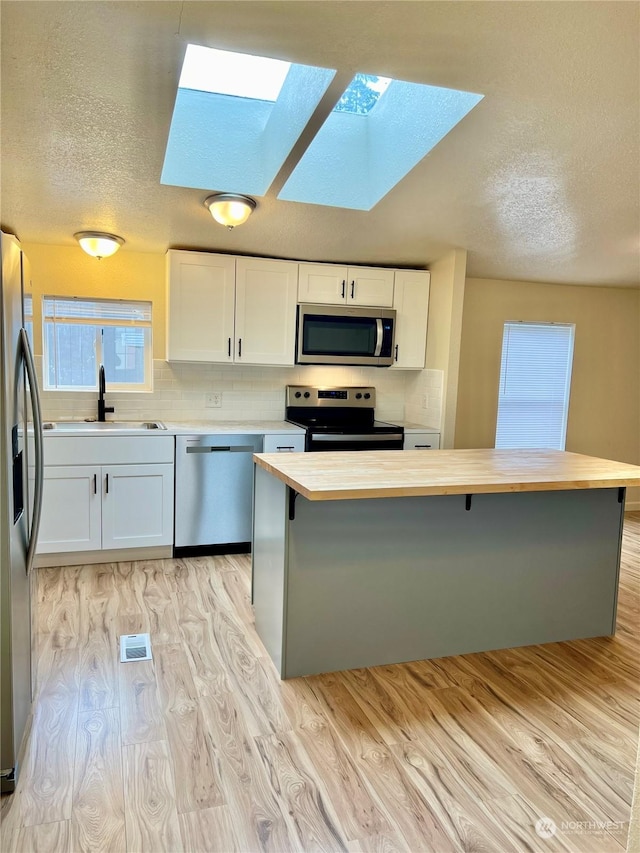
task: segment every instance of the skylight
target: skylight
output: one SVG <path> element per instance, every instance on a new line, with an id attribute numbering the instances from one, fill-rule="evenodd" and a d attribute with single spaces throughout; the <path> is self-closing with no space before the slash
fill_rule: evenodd
<path id="1" fill-rule="evenodd" d="M 334 111 L 363 115 L 367 115 L 373 108 L 389 86 L 392 79 L 373 75 L 368 75 L 357 73 L 334 108 Z"/>
<path id="2" fill-rule="evenodd" d="M 175 103 L 161 178 L 163 184 L 253 195 L 264 195 L 305 127 L 335 74 L 335 70 L 297 64 L 192 45 L 188 45 Z"/>
<path id="3" fill-rule="evenodd" d="M 260 196 L 265 195 L 313 115 L 336 73 L 333 69 L 295 64 L 280 60 L 188 44 L 180 78 L 161 178 L 163 184 Z M 277 197 L 284 200 L 369 211 L 481 101 L 484 95 L 402 81 L 360 72 L 356 74 L 292 171 Z"/>
<path id="4" fill-rule="evenodd" d="M 262 57 L 225 51 L 188 44 L 179 83 L 179 88 L 275 102 L 280 94 L 284 81 L 291 66 L 289 62 Z"/>
<path id="5" fill-rule="evenodd" d="M 363 210 L 370 210 L 472 110 L 484 96 L 479 94 L 395 80 L 357 75 L 343 95 L 347 102 L 357 100 L 348 94 L 355 86 L 366 106 L 363 110 L 340 107 L 331 112 L 291 174 L 278 196 L 285 200 Z M 386 82 L 385 90 L 371 94 L 369 80 Z"/>

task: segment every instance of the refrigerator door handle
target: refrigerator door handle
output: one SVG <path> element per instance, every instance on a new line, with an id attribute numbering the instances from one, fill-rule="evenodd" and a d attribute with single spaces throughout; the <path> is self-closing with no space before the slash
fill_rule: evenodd
<path id="1" fill-rule="evenodd" d="M 42 420 L 37 380 L 34 361 L 26 329 L 21 328 L 19 335 L 22 355 L 24 362 L 28 379 L 33 414 L 35 457 L 35 474 L 33 515 L 26 559 L 26 571 L 28 575 L 31 571 L 34 558 L 41 518 L 43 491 L 43 441 Z"/>

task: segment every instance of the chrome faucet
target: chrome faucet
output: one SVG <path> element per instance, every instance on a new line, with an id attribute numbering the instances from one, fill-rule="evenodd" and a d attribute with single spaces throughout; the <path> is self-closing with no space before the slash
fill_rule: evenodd
<path id="1" fill-rule="evenodd" d="M 104 366 L 100 363 L 99 370 L 99 387 L 98 410 L 98 422 L 106 422 L 105 413 L 114 413 L 114 407 L 106 407 L 104 398 L 106 390 L 106 383 Z"/>

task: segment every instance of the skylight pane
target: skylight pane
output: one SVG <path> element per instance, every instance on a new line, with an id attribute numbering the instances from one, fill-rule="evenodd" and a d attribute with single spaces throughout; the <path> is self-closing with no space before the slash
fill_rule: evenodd
<path id="1" fill-rule="evenodd" d="M 374 75 L 368 75 L 357 73 L 334 108 L 334 111 L 363 115 L 367 115 L 373 108 L 389 86 L 391 79 Z"/>
<path id="2" fill-rule="evenodd" d="M 367 112 L 356 113 L 352 110 L 335 110 L 331 112 L 278 195 L 279 199 L 369 211 L 481 101 L 484 95 L 431 86 L 391 80 L 384 93 Z"/>
<path id="3" fill-rule="evenodd" d="M 335 70 L 297 64 L 192 45 L 188 45 L 173 113 L 161 178 L 161 184 L 257 195 L 264 195 L 302 132 L 335 74 Z"/>
<path id="4" fill-rule="evenodd" d="M 276 102 L 292 63 L 263 57 L 226 51 L 188 44 L 178 88 Z"/>

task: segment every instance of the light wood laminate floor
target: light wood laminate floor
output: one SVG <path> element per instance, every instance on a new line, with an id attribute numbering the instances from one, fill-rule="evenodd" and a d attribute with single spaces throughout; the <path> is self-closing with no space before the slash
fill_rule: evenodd
<path id="1" fill-rule="evenodd" d="M 44 569 L 38 570 L 39 688 L 17 793 L 2 800 L 2 851 L 15 851 L 349 851 L 595 851 L 625 850 L 639 724 L 638 687 L 640 671 L 640 514 L 626 516 L 617 636 L 336 673 L 280 682 L 256 634 L 249 601 L 250 563 L 247 557 L 221 557 Z M 118 664 L 119 634 L 150 631 L 154 661 Z M 538 835 L 534 824 L 548 818 Z"/>

